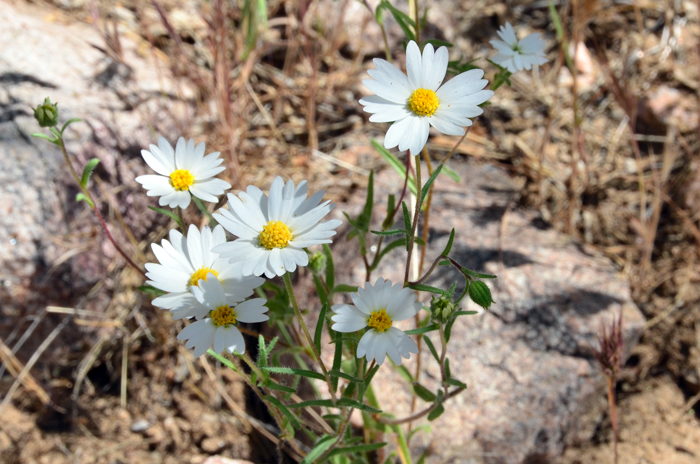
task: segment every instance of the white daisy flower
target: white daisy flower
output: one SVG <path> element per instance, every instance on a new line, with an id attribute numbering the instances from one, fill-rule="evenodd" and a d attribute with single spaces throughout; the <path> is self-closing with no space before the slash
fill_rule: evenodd
<path id="1" fill-rule="evenodd" d="M 228 194 L 228 210 L 222 209 L 214 217 L 225 229 L 238 237 L 236 240 L 214 247 L 213 251 L 233 264 L 239 264 L 243 275 L 264 275 L 268 277 L 281 276 L 286 272 L 293 272 L 297 266 L 307 266 L 308 257 L 304 247 L 333 242 L 329 238 L 336 234 L 335 230 L 342 222 L 338 220 L 318 222 L 336 206 L 328 200 L 321 203 L 325 191 L 319 191 L 307 198 L 307 183 L 303 180 L 295 189 L 294 182 L 290 180 L 285 185 L 281 177 L 277 177 L 272 184 L 268 196 L 255 186 L 248 186 L 246 192 L 240 192 L 238 197 Z"/>
<path id="2" fill-rule="evenodd" d="M 191 324 L 184 328 L 177 336 L 178 340 L 187 340 L 186 348 L 194 348 L 194 356 L 199 357 L 211 347 L 217 353 L 221 353 L 225 350 L 231 353 L 235 351 L 242 354 L 246 351 L 243 336 L 236 326 L 237 322 L 253 323 L 266 321 L 270 318 L 264 313 L 269 309 L 264 306 L 266 299 L 258 298 L 245 301 L 234 306 L 236 302 L 228 297 L 220 281 L 216 279 L 205 280 L 201 279 L 197 285 L 190 288 L 192 292 L 200 303 L 209 311 L 207 317 Z"/>
<path id="3" fill-rule="evenodd" d="M 540 65 L 547 62 L 544 52 L 545 43 L 540 37 L 540 33 L 533 33 L 521 40 L 517 39 L 515 32 L 511 24 L 507 22 L 497 33 L 503 40 L 491 40 L 490 43 L 498 52 L 491 60 L 495 63 L 505 68 L 512 73 L 523 69 L 530 70 L 533 65 Z"/>
<path id="4" fill-rule="evenodd" d="M 446 47 L 440 47 L 436 52 L 430 43 L 425 46 L 422 56 L 417 43 L 410 41 L 407 48 L 406 63 L 408 77 L 392 64 L 382 59 L 377 58 L 373 60 L 376 69 L 367 70 L 372 79 L 363 79 L 363 84 L 376 95 L 365 97 L 359 101 L 364 107 L 364 112 L 373 113 L 369 120 L 373 122 L 394 122 L 386 133 L 384 146 L 388 149 L 398 146 L 400 151 L 410 150 L 413 155 L 420 153 L 428 139 L 430 126 L 445 134 L 461 136 L 465 134 L 464 127 L 473 125 L 469 118 L 481 115 L 483 111 L 478 105 L 489 99 L 494 93 L 489 90 L 482 90 L 489 81 L 482 79 L 484 72 L 478 69 L 470 70 L 455 77 L 442 86 L 448 63 L 448 51 Z"/>
<path id="5" fill-rule="evenodd" d="M 169 235 L 170 241 L 164 239 L 160 245 L 152 244 L 153 251 L 160 264 L 146 263 L 148 284 L 168 293 L 153 300 L 154 305 L 164 309 L 169 309 L 176 320 L 186 317 L 196 317 L 200 319 L 208 314 L 209 310 L 197 300 L 191 291 L 192 286 L 196 287 L 201 280 L 207 281 L 213 278 L 221 282 L 229 302 L 237 302 L 242 301 L 253 293 L 254 289 L 264 283 L 264 279 L 252 276 L 243 277 L 238 266 L 234 266 L 210 251 L 213 247 L 226 242 L 225 230 L 220 226 L 216 226 L 213 231 L 207 226 L 203 227 L 201 233 L 194 225 L 190 225 L 186 239 L 178 230 L 171 230 Z"/>
<path id="6" fill-rule="evenodd" d="M 219 157 L 220 152 L 214 152 L 204 156 L 205 146 L 203 142 L 195 145 L 193 138 L 186 142 L 184 138 L 180 137 L 174 150 L 165 138 L 159 137 L 158 146 L 150 144 L 150 151 L 142 150 L 142 155 L 147 164 L 160 175 L 146 175 L 137 177 L 136 181 L 142 184 L 144 188 L 148 190 L 147 196 L 160 196 L 159 202 L 161 206 L 167 205 L 172 208 L 178 207 L 185 208 L 189 205 L 191 194 L 205 201 L 218 202 L 218 197 L 232 186 L 227 182 L 213 177 L 225 169 L 221 164 L 224 160 Z"/>
<path id="7" fill-rule="evenodd" d="M 418 302 L 414 293 L 400 284 L 396 284 L 392 286 L 392 282 L 378 278 L 374 286 L 366 284 L 364 289 L 350 295 L 354 305 L 338 304 L 332 306 L 332 310 L 336 313 L 331 319 L 335 322 L 331 329 L 344 333 L 354 332 L 367 327 L 367 330 L 361 338 L 357 348 L 357 358 L 366 356 L 368 361 L 375 360 L 381 366 L 387 354 L 398 366 L 402 363 L 402 357 L 408 359 L 411 353 L 418 353 L 418 348 L 415 342 L 401 330 L 392 326 L 393 322 L 406 320 L 414 316 L 422 308 L 422 304 Z"/>

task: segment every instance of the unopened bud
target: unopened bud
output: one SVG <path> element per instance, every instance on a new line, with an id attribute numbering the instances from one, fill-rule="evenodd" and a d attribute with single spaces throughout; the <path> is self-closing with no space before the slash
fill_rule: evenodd
<path id="1" fill-rule="evenodd" d="M 469 295 L 472 300 L 478 305 L 488 310 L 491 304 L 495 302 L 492 298 L 490 290 L 486 284 L 481 281 L 475 280 L 470 284 L 469 289 Z"/>
<path id="2" fill-rule="evenodd" d="M 52 127 L 57 125 L 58 121 L 58 114 L 57 103 L 51 103 L 49 97 L 46 97 L 43 103 L 34 109 L 34 116 L 37 121 L 41 127 Z"/>
<path id="3" fill-rule="evenodd" d="M 317 252 L 310 256 L 308 266 L 313 274 L 318 276 L 324 272 L 326 267 L 327 259 L 326 255 L 321 252 Z"/>
<path id="4" fill-rule="evenodd" d="M 448 321 L 452 315 L 455 309 L 455 306 L 451 299 L 443 295 L 438 298 L 433 297 L 431 301 L 430 308 L 432 315 L 433 319 L 444 323 Z"/>

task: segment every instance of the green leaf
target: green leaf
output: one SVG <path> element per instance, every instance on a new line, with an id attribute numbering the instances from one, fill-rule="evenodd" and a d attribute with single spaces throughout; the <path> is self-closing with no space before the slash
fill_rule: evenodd
<path id="1" fill-rule="evenodd" d="M 422 47 L 429 43 L 433 45 L 433 46 L 437 48 L 438 47 L 444 46 L 449 48 L 454 46 L 453 44 L 449 42 L 436 39 L 430 39 L 423 41 Z"/>
<path id="2" fill-rule="evenodd" d="M 495 302 L 492 298 L 490 290 L 486 284 L 481 281 L 475 281 L 470 284 L 469 289 L 469 295 L 472 300 L 477 304 L 485 309 L 489 309 L 490 305 Z"/>
<path id="3" fill-rule="evenodd" d="M 268 352 L 267 352 L 264 338 L 261 333 L 258 338 L 258 360 L 256 363 L 259 367 L 264 369 L 267 365 Z"/>
<path id="4" fill-rule="evenodd" d="M 371 452 L 386 446 L 386 442 L 381 443 L 367 444 L 351 446 L 335 448 L 327 454 L 327 458 L 333 456 L 340 454 L 344 454 L 364 452 Z"/>
<path id="5" fill-rule="evenodd" d="M 429 332 L 434 331 L 439 329 L 439 324 L 433 324 L 428 326 L 420 328 L 413 329 L 405 331 L 406 334 L 410 335 L 414 335 L 423 334 Z"/>
<path id="6" fill-rule="evenodd" d="M 372 407 L 363 403 L 358 402 L 358 401 L 347 398 L 342 398 L 337 401 L 337 406 L 346 407 L 350 407 L 371 413 L 379 413 L 383 411 Z"/>
<path id="7" fill-rule="evenodd" d="M 164 209 L 151 206 L 148 206 L 148 208 L 159 213 L 164 214 L 172 219 L 179 225 L 181 229 L 185 229 L 184 225 L 180 219 L 177 215 L 171 212 Z"/>
<path id="8" fill-rule="evenodd" d="M 387 216 L 382 225 L 382 229 L 386 229 L 391 226 L 391 223 L 396 206 L 395 203 L 395 197 L 392 193 L 388 197 L 387 212 Z"/>
<path id="9" fill-rule="evenodd" d="M 433 293 L 442 295 L 445 294 L 445 291 L 441 289 L 434 287 L 422 284 L 413 283 L 409 283 L 408 287 L 414 290 Z"/>
<path id="10" fill-rule="evenodd" d="M 447 378 L 451 378 L 450 364 L 448 358 L 446 358 L 445 361 L 445 374 Z"/>
<path id="11" fill-rule="evenodd" d="M 55 139 L 44 134 L 40 133 L 32 133 L 31 135 L 32 137 L 41 138 L 46 140 L 50 142 L 58 145 L 58 141 Z"/>
<path id="12" fill-rule="evenodd" d="M 340 284 L 333 288 L 333 293 L 348 293 L 357 292 L 359 287 L 345 284 Z"/>
<path id="13" fill-rule="evenodd" d="M 213 228 L 217 226 L 218 222 L 214 219 L 212 215 L 205 206 L 200 199 L 193 195 L 191 195 L 192 200 L 200 211 L 208 218 L 210 227 Z"/>
<path id="14" fill-rule="evenodd" d="M 369 269 L 372 271 L 376 269 L 383 258 L 391 251 L 396 248 L 406 245 L 406 238 L 401 238 L 389 243 L 386 247 L 382 248 L 379 254 L 375 260 L 374 265 Z"/>
<path id="15" fill-rule="evenodd" d="M 296 416 L 283 404 L 276 398 L 270 395 L 265 395 L 263 398 L 267 401 L 273 404 L 288 418 L 295 428 L 300 429 L 301 426 Z"/>
<path id="16" fill-rule="evenodd" d="M 436 408 L 432 410 L 428 416 L 428 421 L 432 421 L 436 419 L 441 415 L 444 413 L 444 408 L 442 404 L 438 404 Z"/>
<path id="17" fill-rule="evenodd" d="M 475 315 L 480 313 L 477 311 L 458 311 L 454 313 L 456 315 L 454 316 L 469 315 Z"/>
<path id="18" fill-rule="evenodd" d="M 316 348 L 318 353 L 321 353 L 321 343 L 323 327 L 325 323 L 326 319 L 326 315 L 330 305 L 326 302 L 322 306 L 315 330 L 314 337 L 314 344 Z"/>
<path id="19" fill-rule="evenodd" d="M 76 122 L 80 122 L 83 120 L 81 119 L 77 118 L 73 118 L 69 120 L 61 127 L 60 134 L 62 135 L 69 125 Z"/>
<path id="20" fill-rule="evenodd" d="M 306 456 L 299 464 L 313 464 L 326 450 L 331 447 L 336 439 L 334 436 L 324 435 L 309 452 Z"/>
<path id="21" fill-rule="evenodd" d="M 437 177 L 440 173 L 443 167 L 442 163 L 434 172 L 422 188 L 418 208 L 422 208 L 423 203 L 428 194 L 430 188 L 433 183 Z"/>
<path id="22" fill-rule="evenodd" d="M 334 377 L 339 377 L 353 382 L 364 383 L 364 380 L 360 379 L 348 374 L 338 370 L 332 370 L 328 372 L 329 376 Z"/>
<path id="23" fill-rule="evenodd" d="M 424 386 L 417 382 L 414 382 L 412 386 L 413 386 L 413 390 L 417 396 L 427 402 L 434 402 L 437 398 L 435 394 L 429 390 Z"/>
<path id="24" fill-rule="evenodd" d="M 454 227 L 451 231 L 449 239 L 447 244 L 441 255 L 442 256 L 448 256 L 448 255 L 452 248 L 455 236 L 455 230 Z"/>
<path id="25" fill-rule="evenodd" d="M 411 225 L 411 217 L 407 207 L 406 202 L 402 202 L 402 211 L 403 213 L 405 230 L 412 230 Z M 408 239 L 406 242 L 406 249 L 408 252 L 409 243 Z"/>
<path id="26" fill-rule="evenodd" d="M 399 374 L 400 375 L 409 383 L 413 383 L 414 379 L 412 375 L 408 369 L 404 366 L 402 365 L 398 365 L 400 366 L 396 366 L 396 369 Z"/>
<path id="27" fill-rule="evenodd" d="M 288 393 L 296 393 L 297 391 L 296 389 L 279 384 L 271 380 L 265 380 L 262 385 L 267 388 L 271 390 L 280 391 Z"/>
<path id="28" fill-rule="evenodd" d="M 392 168 L 399 173 L 401 177 L 405 179 L 406 175 L 406 170 L 404 165 L 390 152 L 386 149 L 380 144 L 373 139 L 371 142 L 373 146 Z M 415 180 L 413 178 L 409 178 L 408 183 L 408 187 L 415 196 L 417 191 Z"/>
<path id="29" fill-rule="evenodd" d="M 235 372 L 238 372 L 238 368 L 228 359 L 221 355 L 215 352 L 211 349 L 207 349 L 207 353 L 215 358 L 223 364 L 231 369 Z"/>
<path id="30" fill-rule="evenodd" d="M 488 279 L 494 279 L 498 277 L 495 275 L 480 273 L 475 272 L 463 267 L 462 266 L 461 271 L 464 273 L 470 276 L 475 278 Z"/>
<path id="31" fill-rule="evenodd" d="M 467 385 L 464 383 L 456 379 L 451 378 L 447 378 L 443 383 L 449 385 L 455 386 L 463 389 L 467 389 Z"/>
<path id="32" fill-rule="evenodd" d="M 406 235 L 410 233 L 409 231 L 401 229 L 391 229 L 393 230 L 379 231 L 374 231 L 376 230 L 369 231 L 372 233 L 376 235 L 383 236 L 390 236 L 403 234 Z"/>
<path id="33" fill-rule="evenodd" d="M 335 349 L 333 362 L 332 366 L 332 370 L 340 371 L 340 369 L 342 358 L 342 349 L 343 341 L 341 332 L 332 331 L 333 333 L 333 338 L 335 342 Z M 332 378 L 331 381 L 333 389 L 337 391 L 338 378 Z"/>
<path id="34" fill-rule="evenodd" d="M 320 399 L 316 400 L 310 400 L 297 403 L 293 403 L 288 405 L 288 407 L 293 409 L 297 408 L 314 407 L 334 407 L 333 401 L 330 399 Z"/>
<path id="35" fill-rule="evenodd" d="M 325 282 L 328 288 L 333 288 L 335 280 L 335 271 L 333 258 L 330 247 L 329 248 L 328 244 L 323 244 L 323 252 L 326 256 L 327 259 L 326 264 L 326 277 Z"/>
<path id="36" fill-rule="evenodd" d="M 449 166 L 444 165 L 442 174 L 446 175 L 453 180 L 458 183 L 462 182 L 461 181 L 461 178 L 453 169 L 449 168 Z"/>
<path id="37" fill-rule="evenodd" d="M 143 292 L 154 297 L 165 295 L 168 292 L 165 292 L 150 285 L 142 285 L 137 288 L 138 290 Z"/>
<path id="38" fill-rule="evenodd" d="M 94 208 L 94 203 L 89 199 L 90 198 L 83 193 L 81 192 L 76 195 L 76 202 L 85 201 L 89 206 Z"/>
<path id="39" fill-rule="evenodd" d="M 390 11 L 401 28 L 405 35 L 408 41 L 415 40 L 415 22 L 407 15 L 394 7 L 387 1 L 383 0 L 380 4 Z"/>
<path id="40" fill-rule="evenodd" d="M 317 275 L 313 274 L 312 275 L 315 286 L 317 294 L 321 303 L 324 305 L 328 303 L 328 295 L 320 279 Z"/>
<path id="41" fill-rule="evenodd" d="M 320 373 L 314 371 L 284 367 L 264 367 L 263 370 L 273 373 L 280 374 L 294 375 L 298 375 L 314 379 L 325 380 L 325 377 Z"/>
<path id="42" fill-rule="evenodd" d="M 358 218 L 358 222 L 367 230 L 371 221 L 373 207 L 374 205 L 374 171 L 371 169 L 368 181 L 367 194 L 366 201 L 361 214 Z"/>
<path id="43" fill-rule="evenodd" d="M 449 320 L 445 326 L 445 334 L 446 342 L 449 342 L 451 335 L 451 331 L 454 324 L 456 320 L 456 318 L 451 318 L 453 319 Z"/>
<path id="44" fill-rule="evenodd" d="M 423 339 L 428 347 L 431 353 L 438 363 L 440 363 L 440 358 L 434 345 L 431 340 L 427 337 L 424 337 Z"/>
<path id="45" fill-rule="evenodd" d="M 100 163 L 100 159 L 94 158 L 88 161 L 85 166 L 82 175 L 81 180 L 81 184 L 83 187 L 87 187 L 87 184 L 91 175 L 96 167 Z"/>

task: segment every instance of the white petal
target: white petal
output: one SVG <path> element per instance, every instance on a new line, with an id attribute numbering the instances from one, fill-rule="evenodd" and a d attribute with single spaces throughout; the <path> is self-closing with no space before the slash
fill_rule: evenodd
<path id="1" fill-rule="evenodd" d="M 408 78 L 412 89 L 417 89 L 421 87 L 422 81 L 422 59 L 420 50 L 415 41 L 410 41 L 407 47 L 406 54 L 406 63 Z"/>

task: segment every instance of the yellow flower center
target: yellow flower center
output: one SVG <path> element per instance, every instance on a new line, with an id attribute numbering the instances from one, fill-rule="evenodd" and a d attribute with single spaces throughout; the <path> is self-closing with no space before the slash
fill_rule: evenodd
<path id="1" fill-rule="evenodd" d="M 288 226 L 280 221 L 270 221 L 264 226 L 262 231 L 259 236 L 259 244 L 269 250 L 276 248 L 285 248 L 292 238 L 292 235 Z"/>
<path id="2" fill-rule="evenodd" d="M 203 280 L 207 281 L 207 277 L 209 273 L 213 274 L 216 277 L 218 277 L 218 272 L 214 270 L 207 267 L 202 267 L 194 272 L 190 278 L 188 282 L 188 288 L 191 286 L 198 286 L 199 280 Z"/>
<path id="3" fill-rule="evenodd" d="M 380 309 L 382 310 L 372 312 L 368 322 L 368 326 L 380 332 L 384 332 L 389 329 L 392 325 L 392 321 L 390 317 L 386 313 L 386 309 Z"/>
<path id="4" fill-rule="evenodd" d="M 190 171 L 182 169 L 174 170 L 170 175 L 171 183 L 176 190 L 181 191 L 188 190 L 190 186 L 194 183 L 194 176 Z"/>
<path id="5" fill-rule="evenodd" d="M 435 92 L 429 89 L 419 88 L 412 93 L 408 100 L 409 109 L 419 116 L 432 116 L 438 108 L 439 104 L 439 100 Z"/>
<path id="6" fill-rule="evenodd" d="M 215 325 L 219 327 L 233 325 L 236 323 L 236 314 L 234 310 L 227 305 L 223 305 L 218 307 L 210 312 L 210 317 Z"/>

